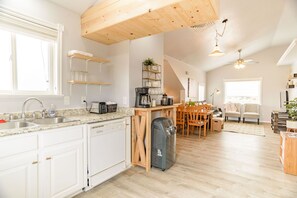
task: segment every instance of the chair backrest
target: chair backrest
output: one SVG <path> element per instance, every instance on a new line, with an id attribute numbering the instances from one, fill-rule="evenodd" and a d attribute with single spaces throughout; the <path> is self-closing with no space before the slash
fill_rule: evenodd
<path id="1" fill-rule="evenodd" d="M 245 104 L 243 108 L 243 112 L 248 112 L 259 113 L 260 109 L 260 105 L 256 104 Z"/>
<path id="2" fill-rule="evenodd" d="M 176 121 L 177 123 L 181 123 L 184 122 L 185 108 L 185 106 L 184 105 L 180 105 L 177 107 L 176 114 Z"/>
<path id="3" fill-rule="evenodd" d="M 239 103 L 234 103 L 228 102 L 230 103 L 226 103 L 224 106 L 225 113 L 226 112 L 239 112 L 240 114 L 241 110 L 241 104 Z"/>
<path id="4" fill-rule="evenodd" d="M 205 110 L 211 110 L 212 106 L 209 104 L 201 104 L 203 105 L 198 105 L 200 106 Z"/>
<path id="5" fill-rule="evenodd" d="M 188 117 L 188 122 L 189 124 L 193 123 L 197 123 L 196 124 L 200 122 L 200 121 L 204 121 L 207 116 L 207 111 L 202 107 L 204 106 L 200 105 L 198 106 L 188 107 L 186 111 L 187 111 Z"/>

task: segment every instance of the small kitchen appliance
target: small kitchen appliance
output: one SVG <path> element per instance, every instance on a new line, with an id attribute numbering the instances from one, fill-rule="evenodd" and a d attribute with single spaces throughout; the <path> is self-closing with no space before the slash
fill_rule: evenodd
<path id="1" fill-rule="evenodd" d="M 161 105 L 163 106 L 167 106 L 168 104 L 168 98 L 166 93 L 164 93 L 162 98 L 161 101 Z"/>
<path id="2" fill-rule="evenodd" d="M 90 110 L 90 113 L 94 113 L 101 114 L 107 113 L 107 106 L 105 102 L 92 102 Z"/>
<path id="3" fill-rule="evenodd" d="M 173 96 L 168 96 L 167 103 L 167 105 L 173 105 Z"/>
<path id="4" fill-rule="evenodd" d="M 148 108 L 151 106 L 151 98 L 149 94 L 149 88 L 145 87 L 138 87 L 140 88 L 135 88 L 136 94 L 135 107 Z"/>

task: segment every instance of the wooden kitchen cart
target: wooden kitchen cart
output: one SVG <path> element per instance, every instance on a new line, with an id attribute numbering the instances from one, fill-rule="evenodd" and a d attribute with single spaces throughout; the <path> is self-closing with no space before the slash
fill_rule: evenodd
<path id="1" fill-rule="evenodd" d="M 287 132 L 280 132 L 280 160 L 283 166 L 284 170 L 284 172 L 288 174 L 297 175 L 297 133 Z"/>
<path id="2" fill-rule="evenodd" d="M 174 126 L 176 126 L 176 105 L 170 106 L 160 106 L 149 108 L 135 108 L 135 114 L 132 118 L 132 165 L 136 166 L 140 166 L 145 168 L 148 173 L 151 167 L 151 132 L 152 116 L 152 112 L 160 112 L 160 117 L 165 117 L 173 119 Z"/>

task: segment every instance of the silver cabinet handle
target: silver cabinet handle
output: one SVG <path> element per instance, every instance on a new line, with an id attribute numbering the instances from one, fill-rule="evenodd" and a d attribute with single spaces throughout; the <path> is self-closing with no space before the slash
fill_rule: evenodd
<path id="1" fill-rule="evenodd" d="M 46 157 L 46 160 L 51 160 L 53 158 L 49 157 Z"/>
<path id="2" fill-rule="evenodd" d="M 37 164 L 39 162 L 37 161 L 33 161 L 32 164 Z"/>
<path id="3" fill-rule="evenodd" d="M 94 129 L 104 127 L 104 125 L 98 125 L 100 126 L 95 126 L 91 128 Z"/>
<path id="4" fill-rule="evenodd" d="M 98 130 L 100 131 L 96 131 L 96 133 L 101 133 L 105 131 L 102 130 Z"/>

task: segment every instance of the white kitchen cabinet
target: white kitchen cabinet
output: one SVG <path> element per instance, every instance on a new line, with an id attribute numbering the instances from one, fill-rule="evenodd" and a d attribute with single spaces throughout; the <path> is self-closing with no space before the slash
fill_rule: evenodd
<path id="1" fill-rule="evenodd" d="M 45 132 L 40 134 L 39 141 L 41 149 L 39 158 L 40 166 L 40 193 L 39 197 L 43 197 L 45 198 L 49 197 L 53 198 L 64 197 L 74 194 L 82 190 L 84 186 L 84 173 L 86 168 L 84 166 L 84 130 L 83 126 L 76 126 L 72 127 L 63 128 L 52 131 Z"/>
<path id="2" fill-rule="evenodd" d="M 38 187 L 37 186 L 38 179 L 37 174 L 38 173 L 37 154 L 36 152 L 29 152 L 21 154 L 1 159 L 0 162 L 0 198 L 37 198 Z"/>
<path id="3" fill-rule="evenodd" d="M 40 182 L 40 188 L 44 188 L 42 190 L 43 194 L 38 197 L 50 197 L 54 198 L 63 197 L 70 195 L 82 190 L 83 186 L 83 142 L 77 142 L 66 145 L 58 146 L 48 149 L 41 153 L 40 158 L 41 158 L 40 165 Z"/>
<path id="4" fill-rule="evenodd" d="M 37 142 L 37 134 L 29 135 L 22 135 L 9 137 L 5 137 L 0 139 L 0 197 L 6 198 L 37 198 L 38 186 L 38 175 Z"/>
<path id="5" fill-rule="evenodd" d="M 29 134 L 11 136 L 0 138 L 0 198 L 56 198 L 69 197 L 82 191 L 87 179 L 86 156 L 86 134 L 84 125 L 66 127 Z"/>

